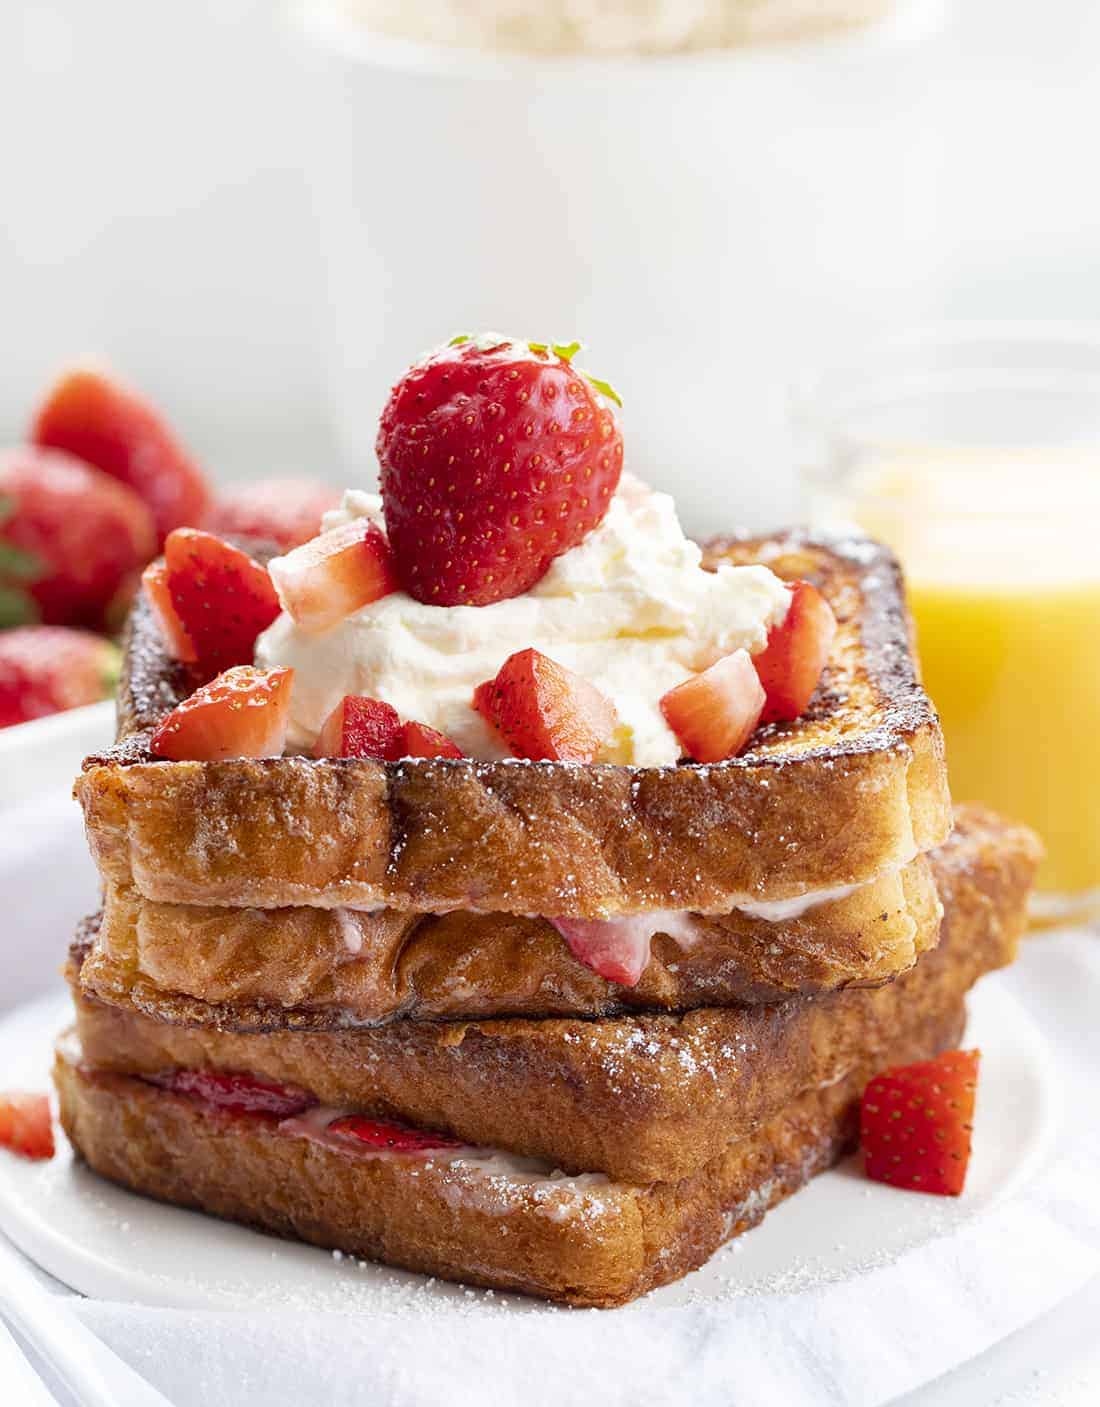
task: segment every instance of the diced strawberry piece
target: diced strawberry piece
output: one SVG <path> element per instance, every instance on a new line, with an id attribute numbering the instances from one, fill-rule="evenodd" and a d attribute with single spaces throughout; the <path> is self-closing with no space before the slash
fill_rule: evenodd
<path id="1" fill-rule="evenodd" d="M 473 703 L 499 729 L 515 755 L 534 760 L 593 761 L 611 739 L 619 723 L 612 703 L 588 681 L 536 650 L 528 649 L 515 653 L 506 660 L 487 693 L 485 684 L 477 687 Z"/>
<path id="2" fill-rule="evenodd" d="M 235 1112 L 265 1115 L 279 1119 L 295 1117 L 319 1103 L 313 1095 L 298 1086 L 263 1080 L 246 1073 L 213 1069 L 182 1068 L 163 1073 L 146 1076 L 148 1081 L 170 1092 L 196 1099 L 219 1108 Z"/>
<path id="3" fill-rule="evenodd" d="M 253 661 L 256 637 L 272 623 L 280 612 L 279 601 L 267 570 L 246 553 L 212 534 L 197 529 L 183 528 L 170 533 L 164 548 L 169 594 L 180 623 L 193 644 L 199 662 L 213 673 Z"/>
<path id="4" fill-rule="evenodd" d="M 273 541 L 287 551 L 317 536 L 320 532 L 322 515 L 339 504 L 340 492 L 314 480 L 288 478 L 263 480 L 231 486 L 218 495 L 204 525 L 216 533 L 248 536 Z"/>
<path id="5" fill-rule="evenodd" d="M 174 528 L 203 521 L 209 494 L 203 474 L 183 450 L 156 410 L 137 392 L 95 369 L 75 369 L 63 375 L 51 390 L 35 418 L 30 437 L 38 444 L 64 450 L 129 486 L 150 506 L 161 541 Z"/>
<path id="6" fill-rule="evenodd" d="M 486 681 L 475 687 L 471 703 L 473 708 L 493 727 L 497 727 L 497 722 L 494 701 L 496 679 Z"/>
<path id="7" fill-rule="evenodd" d="M 399 1153 L 458 1148 L 465 1146 L 462 1141 L 449 1136 L 415 1128 L 396 1121 L 372 1119 L 359 1115 L 349 1115 L 334 1120 L 327 1128 L 326 1133 L 341 1135 L 371 1148 Z"/>
<path id="8" fill-rule="evenodd" d="M 198 654 L 172 602 L 168 581 L 168 569 L 164 560 L 160 559 L 146 567 L 141 579 L 141 583 L 157 623 L 166 648 L 172 657 L 183 662 L 193 663 L 197 661 Z"/>
<path id="9" fill-rule="evenodd" d="M 43 1094 L 8 1092 L 0 1095 L 0 1144 L 29 1159 L 42 1160 L 51 1158 L 56 1152 L 48 1097 Z"/>
<path id="10" fill-rule="evenodd" d="M 239 666 L 223 672 L 184 701 L 165 718 L 151 736 L 150 749 L 158 756 L 176 761 L 187 760 L 214 761 L 230 758 L 281 756 L 285 745 L 294 670 L 285 668 L 263 670 L 249 666 Z"/>
<path id="11" fill-rule="evenodd" d="M 790 605 L 785 620 L 770 629 L 765 649 L 752 658 L 766 696 L 763 717 L 764 722 L 796 719 L 802 715 L 811 700 L 827 660 L 837 629 L 837 621 L 830 605 L 810 582 L 798 581 L 793 584 Z"/>
<path id="12" fill-rule="evenodd" d="M 27 626 L 0 632 L 0 727 L 5 727 L 107 698 L 113 693 L 119 676 L 120 652 L 112 642 L 90 633 L 57 626 Z"/>
<path id="13" fill-rule="evenodd" d="M 461 758 L 465 755 L 446 735 L 428 726 L 415 721 L 409 721 L 404 726 L 402 749 L 401 756 L 431 758 Z"/>
<path id="14" fill-rule="evenodd" d="M 691 915 L 679 912 L 655 911 L 649 913 L 608 920 L 553 918 L 548 920 L 564 938 L 574 957 L 607 980 L 628 987 L 636 986 L 650 959 L 652 939 L 658 934 L 667 934 L 686 947 L 691 947 L 698 937 Z"/>
<path id="15" fill-rule="evenodd" d="M 580 344 L 554 345 L 487 337 L 460 337 L 409 369 L 393 389 L 381 417 L 377 443 L 385 518 L 402 585 L 416 600 L 437 605 L 484 605 L 523 593 L 545 574 L 553 560 L 581 541 L 604 518 L 623 469 L 623 436 L 612 402 L 619 400 L 610 387 L 571 365 Z"/>
<path id="16" fill-rule="evenodd" d="M 698 762 L 717 762 L 737 755 L 751 736 L 761 716 L 765 695 L 747 650 L 738 650 L 666 693 L 659 701 L 662 713 L 687 754 Z"/>
<path id="17" fill-rule="evenodd" d="M 404 729 L 396 711 L 389 703 L 361 696 L 346 696 L 327 717 L 315 744 L 314 757 L 354 757 L 393 761 L 402 755 Z"/>
<path id="18" fill-rule="evenodd" d="M 971 1137 L 980 1054 L 978 1050 L 945 1052 L 935 1059 L 888 1070 L 871 1079 L 862 1095 L 861 1136 L 866 1176 L 900 1188 L 956 1197 L 963 1191 L 971 1149 Z"/>
<path id="19" fill-rule="evenodd" d="M 286 610 L 303 630 L 318 633 L 398 588 L 389 545 L 379 526 L 362 518 L 320 535 L 270 563 L 270 571 Z"/>
<path id="20" fill-rule="evenodd" d="M 0 628 L 37 622 L 103 629 L 109 610 L 124 583 L 144 566 L 156 549 L 156 534 L 150 509 L 131 489 L 64 453 L 28 446 L 0 454 Z"/>

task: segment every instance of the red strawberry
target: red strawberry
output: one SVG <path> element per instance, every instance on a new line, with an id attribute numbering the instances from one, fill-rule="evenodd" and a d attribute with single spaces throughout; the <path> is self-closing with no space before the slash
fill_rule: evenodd
<path id="1" fill-rule="evenodd" d="M 271 561 L 270 571 L 287 612 L 301 628 L 312 633 L 328 628 L 364 606 L 398 589 L 389 544 L 379 526 L 361 518 L 334 529 Z"/>
<path id="2" fill-rule="evenodd" d="M 382 415 L 377 444 L 386 523 L 402 584 L 417 600 L 437 605 L 483 605 L 523 593 L 544 575 L 553 559 L 580 542 L 603 518 L 622 471 L 623 449 L 621 430 L 604 396 L 614 392 L 571 367 L 570 359 L 578 348 L 461 338 L 411 368 L 395 386 Z"/>
<path id="3" fill-rule="evenodd" d="M 317 1104 L 316 1098 L 307 1091 L 296 1086 L 263 1080 L 246 1073 L 210 1069 L 182 1068 L 162 1074 L 147 1076 L 148 1081 L 170 1092 L 194 1098 L 217 1107 L 235 1112 L 265 1115 L 280 1119 L 294 1117 Z"/>
<path id="4" fill-rule="evenodd" d="M 175 708 L 154 731 L 150 744 L 153 753 L 166 759 L 207 761 L 247 757 L 261 758 L 281 755 L 285 746 L 293 669 L 262 670 L 249 666 L 238 666 L 219 675 Z"/>
<path id="5" fill-rule="evenodd" d="M 177 615 L 202 665 L 213 672 L 253 661 L 256 637 L 280 614 L 279 601 L 267 570 L 244 552 L 210 533 L 184 527 L 170 533 L 164 548 L 170 598 Z"/>
<path id="6" fill-rule="evenodd" d="M 0 455 L 0 627 L 42 620 L 47 623 L 102 627 L 110 604 L 124 582 L 152 556 L 157 541 L 149 508 L 128 487 L 60 452 L 24 447 Z"/>
<path id="7" fill-rule="evenodd" d="M 804 580 L 793 583 L 790 607 L 784 620 L 770 630 L 765 649 L 752 658 L 766 695 L 762 721 L 795 720 L 805 711 L 817 686 L 837 630 L 836 618 L 829 604 L 813 585 Z"/>
<path id="8" fill-rule="evenodd" d="M 935 1059 L 885 1071 L 872 1079 L 864 1091 L 861 1116 L 861 1136 L 866 1173 L 871 1179 L 907 1189 L 957 1197 L 963 1191 L 971 1148 L 971 1136 L 980 1054 L 979 1050 L 945 1052 Z"/>
<path id="9" fill-rule="evenodd" d="M 574 957 L 608 981 L 630 987 L 636 985 L 649 962 L 653 937 L 658 934 L 666 934 L 685 944 L 690 944 L 697 936 L 693 921 L 688 915 L 675 912 L 653 911 L 649 913 L 609 920 L 554 918 L 548 920 L 564 938 Z"/>
<path id="10" fill-rule="evenodd" d="M 52 1158 L 55 1148 L 48 1096 L 41 1094 L 13 1092 L 0 1095 L 0 1144 L 29 1159 L 42 1160 Z"/>
<path id="11" fill-rule="evenodd" d="M 162 558 L 148 565 L 142 575 L 141 584 L 152 610 L 168 653 L 175 659 L 190 663 L 196 662 L 198 658 L 197 652 L 172 602 L 168 581 L 167 565 Z"/>
<path id="12" fill-rule="evenodd" d="M 322 515 L 339 504 L 340 492 L 314 480 L 288 478 L 266 480 L 231 486 L 217 496 L 204 525 L 218 534 L 242 535 L 271 540 L 287 551 L 320 534 Z"/>
<path id="13" fill-rule="evenodd" d="M 491 693 L 482 685 L 475 691 L 473 704 L 499 730 L 515 755 L 535 760 L 544 759 L 591 763 L 611 739 L 619 722 L 615 709 L 603 694 L 584 679 L 532 648 L 510 655 L 491 684 Z"/>
<path id="14" fill-rule="evenodd" d="M 113 692 L 119 676 L 120 654 L 115 644 L 91 633 L 53 626 L 30 626 L 0 632 L 0 728 L 108 698 Z"/>
<path id="15" fill-rule="evenodd" d="M 328 1125 L 326 1132 L 345 1136 L 371 1148 L 399 1153 L 459 1148 L 465 1146 L 461 1141 L 446 1135 L 428 1132 L 394 1121 L 373 1119 L 358 1115 L 349 1115 L 338 1118 Z"/>
<path id="16" fill-rule="evenodd" d="M 401 755 L 407 757 L 440 758 L 461 758 L 465 755 L 446 735 L 417 721 L 410 721 L 404 725 Z"/>
<path id="17" fill-rule="evenodd" d="M 666 693 L 660 700 L 661 711 L 688 756 L 699 762 L 716 762 L 735 756 L 747 742 L 759 722 L 765 695 L 747 651 L 738 650 Z"/>
<path id="18" fill-rule="evenodd" d="M 346 696 L 327 717 L 315 744 L 314 757 L 357 757 L 393 761 L 402 755 L 403 728 L 396 710 L 383 701 L 360 696 Z"/>
<path id="19" fill-rule="evenodd" d="M 150 506 L 161 541 L 175 527 L 202 522 L 207 508 L 208 489 L 202 472 L 187 456 L 155 409 L 137 392 L 97 370 L 79 367 L 64 374 L 50 391 L 35 418 L 30 437 L 38 444 L 63 449 L 130 486 Z"/>

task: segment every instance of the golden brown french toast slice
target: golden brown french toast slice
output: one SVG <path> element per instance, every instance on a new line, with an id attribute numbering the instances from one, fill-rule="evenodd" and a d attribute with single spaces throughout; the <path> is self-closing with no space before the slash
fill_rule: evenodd
<path id="1" fill-rule="evenodd" d="M 719 1154 L 730 1139 L 747 1136 L 807 1089 L 843 1078 L 853 1068 L 879 1058 L 899 1031 L 955 1005 L 982 973 L 1012 961 L 1039 852 L 1032 833 L 971 808 L 950 841 L 930 857 L 945 908 L 941 942 L 910 971 L 885 987 L 788 1000 L 781 1004 L 596 1020 L 569 1019 L 444 1022 L 403 1021 L 372 1029 L 250 1034 L 224 1029 L 225 1013 L 193 999 L 166 996 L 139 1006 L 123 992 L 112 1005 L 79 994 L 77 949 L 71 975 L 77 997 L 79 1039 L 91 1064 L 120 1073 L 150 1075 L 176 1068 L 226 1068 L 310 1090 L 322 1103 L 449 1133 L 467 1142 L 540 1158 L 566 1170 L 599 1171 L 634 1182 L 678 1180 Z"/>
<path id="2" fill-rule="evenodd" d="M 918 681 L 898 564 L 886 549 L 865 540 L 786 535 L 722 540 L 710 545 L 708 561 L 764 562 L 785 578 L 811 578 L 830 601 L 840 625 L 821 686 L 801 720 L 760 728 L 744 754 L 725 763 L 648 769 L 526 761 L 313 759 L 301 757 L 199 763 L 154 760 L 148 748 L 150 729 L 198 681 L 166 657 L 145 601 L 139 600 L 131 620 L 120 703 L 120 741 L 111 751 L 89 758 L 76 785 L 94 857 L 105 880 L 163 902 L 242 906 L 353 905 L 434 913 L 453 909 L 594 918 L 664 909 L 720 914 L 743 902 L 786 899 L 821 888 L 866 883 L 943 841 L 951 826 L 939 720 Z"/>
<path id="3" fill-rule="evenodd" d="M 609 1015 L 634 1010 L 683 1010 L 699 1006 L 778 1001 L 789 995 L 881 984 L 907 969 L 937 940 L 941 911 L 928 858 L 920 855 L 905 868 L 801 912 L 773 919 L 737 910 L 721 917 L 673 915 L 672 935 L 655 928 L 647 962 L 636 985 L 608 980 L 574 955 L 559 931 L 544 918 L 459 911 L 441 915 L 308 907 L 269 909 L 167 904 L 145 899 L 129 886 L 108 886 L 94 944 L 82 967 L 82 983 L 88 994 L 121 999 L 155 1012 L 167 997 L 194 997 L 217 1009 L 219 1023 L 236 1030 L 311 1029 L 377 1024 L 396 1019 L 481 1018 L 499 1016 Z"/>
<path id="4" fill-rule="evenodd" d="M 62 1124 L 73 1146 L 96 1172 L 139 1193 L 323 1247 L 468 1284 L 534 1295 L 578 1306 L 608 1307 L 625 1303 L 702 1265 L 721 1244 L 760 1223 L 767 1211 L 837 1161 L 858 1139 L 859 1095 L 876 1069 L 933 1056 L 958 1044 L 966 1020 L 960 999 L 892 1038 L 877 1054 L 877 1063 L 862 1065 L 833 1085 L 805 1092 L 749 1137 L 734 1143 L 686 1179 L 643 1186 L 591 1174 L 569 1179 L 543 1166 L 474 1148 L 453 1155 L 359 1155 L 292 1134 L 272 1120 L 211 1111 L 198 1101 L 160 1089 L 141 1079 L 95 1069 L 80 1051 L 61 1046 L 54 1070 Z"/>

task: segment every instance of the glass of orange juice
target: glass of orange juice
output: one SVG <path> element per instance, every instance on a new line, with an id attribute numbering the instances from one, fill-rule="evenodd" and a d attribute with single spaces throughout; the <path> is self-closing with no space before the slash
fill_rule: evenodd
<path id="1" fill-rule="evenodd" d="M 800 463 L 812 518 L 820 525 L 855 525 L 892 545 L 905 567 L 925 685 L 942 716 L 952 791 L 957 799 L 979 799 L 1037 828 L 1047 846 L 1035 911 L 1039 921 L 1100 915 L 1100 327 L 1005 324 L 929 328 L 869 348 L 851 365 L 837 367 L 801 389 L 795 401 Z"/>

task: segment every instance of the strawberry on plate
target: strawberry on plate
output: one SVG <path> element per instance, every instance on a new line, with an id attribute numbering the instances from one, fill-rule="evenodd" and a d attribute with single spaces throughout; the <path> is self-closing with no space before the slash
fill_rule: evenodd
<path id="1" fill-rule="evenodd" d="M 668 692 L 659 700 L 662 713 L 687 755 L 699 762 L 717 762 L 737 755 L 751 736 L 761 717 L 765 695 L 748 651 L 737 650 Z"/>
<path id="2" fill-rule="evenodd" d="M 362 518 L 337 527 L 272 560 L 268 567 L 284 607 L 297 625 L 307 632 L 320 632 L 365 606 L 397 590 L 398 583 L 394 573 L 389 543 L 378 525 Z"/>
<path id="3" fill-rule="evenodd" d="M 980 1056 L 979 1050 L 945 1052 L 934 1059 L 888 1070 L 871 1079 L 864 1092 L 861 1113 L 861 1140 L 867 1177 L 901 1188 L 956 1197 L 963 1191 L 971 1149 L 972 1124 Z"/>
<path id="4" fill-rule="evenodd" d="M 215 533 L 247 536 L 271 540 L 287 551 L 320 534 L 322 515 L 339 504 L 340 494 L 337 490 L 315 480 L 292 478 L 274 478 L 231 486 L 218 494 L 203 525 Z"/>
<path id="5" fill-rule="evenodd" d="M 174 659 L 194 664 L 198 659 L 196 648 L 181 620 L 172 601 L 168 580 L 167 564 L 162 558 L 147 566 L 141 577 L 141 585 L 149 602 L 167 651 Z"/>
<path id="6" fill-rule="evenodd" d="M 90 633 L 57 626 L 28 626 L 0 632 L 0 727 L 6 727 L 108 698 L 113 693 L 119 677 L 120 652 L 112 642 Z"/>
<path id="7" fill-rule="evenodd" d="M 214 535 L 200 530 L 184 528 L 170 532 L 164 548 L 169 596 L 180 626 L 190 641 L 199 662 L 212 672 L 253 661 L 256 637 L 279 615 L 280 605 L 268 571 L 246 553 Z"/>
<path id="8" fill-rule="evenodd" d="M 500 732 L 515 755 L 529 759 L 592 762 L 611 741 L 618 726 L 617 712 L 611 702 L 588 681 L 533 648 L 511 654 L 487 689 L 483 683 L 475 691 L 473 705 Z"/>
<path id="9" fill-rule="evenodd" d="M 281 756 L 285 746 L 292 683 L 294 670 L 286 668 L 263 670 L 250 666 L 239 666 L 223 672 L 176 707 L 155 729 L 149 746 L 156 756 L 176 761 L 189 760 L 209 761 L 248 757 L 257 758 Z"/>
<path id="10" fill-rule="evenodd" d="M 361 696 L 345 696 L 329 715 L 324 724 L 314 746 L 314 757 L 354 757 L 393 761 L 402 755 L 404 732 L 397 710 L 383 701 Z"/>
<path id="11" fill-rule="evenodd" d="M 164 1073 L 145 1076 L 148 1081 L 172 1093 L 184 1095 L 232 1112 L 258 1114 L 281 1119 L 298 1116 L 318 1103 L 313 1095 L 297 1086 L 260 1079 L 250 1074 L 233 1071 L 184 1067 Z"/>
<path id="12" fill-rule="evenodd" d="M 533 344 L 486 336 L 458 338 L 411 368 L 395 386 L 382 413 L 377 443 L 386 524 L 402 586 L 417 600 L 436 605 L 484 605 L 524 593 L 544 575 L 554 559 L 581 541 L 603 518 L 620 477 L 623 459 L 622 433 L 610 403 L 614 393 L 570 364 L 578 346 Z"/>
<path id="13" fill-rule="evenodd" d="M 765 649 L 752 658 L 766 697 L 762 721 L 793 721 L 804 713 L 818 684 L 837 630 L 837 621 L 830 605 L 811 583 L 801 580 L 793 583 L 790 605 L 785 619 L 769 631 Z"/>
<path id="14" fill-rule="evenodd" d="M 397 1121 L 374 1119 L 359 1115 L 346 1115 L 335 1120 L 327 1126 L 326 1133 L 340 1135 L 372 1149 L 397 1153 L 425 1152 L 435 1149 L 453 1149 L 465 1146 L 461 1141 L 450 1136 L 415 1128 Z"/>
<path id="15" fill-rule="evenodd" d="M 75 368 L 64 374 L 51 389 L 34 419 L 31 437 L 36 444 L 64 450 L 132 488 L 151 509 L 161 542 L 173 528 L 203 521 L 209 497 L 205 477 L 179 444 L 159 414 L 142 395 L 103 372 L 92 368 Z"/>
<path id="16" fill-rule="evenodd" d="M 99 628 L 105 624 L 107 613 L 124 583 L 149 560 L 156 548 L 156 531 L 148 506 L 127 486 L 63 453 L 27 446 L 0 454 L 0 627 L 36 622 Z"/>
<path id="17" fill-rule="evenodd" d="M 53 1157 L 55 1148 L 49 1102 L 47 1095 L 16 1092 L 0 1093 L 0 1145 L 31 1160 L 44 1160 Z"/>
<path id="18" fill-rule="evenodd" d="M 451 739 L 437 730 L 416 721 L 410 721 L 404 725 L 400 755 L 404 757 L 443 758 L 461 759 L 464 755 Z"/>

